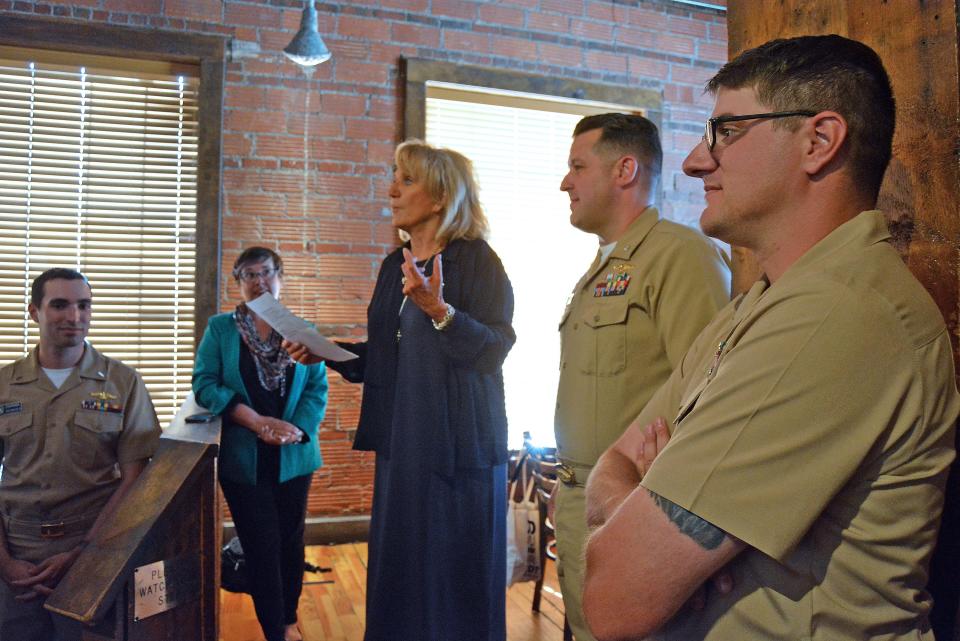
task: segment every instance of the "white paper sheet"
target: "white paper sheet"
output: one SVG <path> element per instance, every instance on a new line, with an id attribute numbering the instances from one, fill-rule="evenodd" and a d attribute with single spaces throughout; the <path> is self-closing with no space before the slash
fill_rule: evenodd
<path id="1" fill-rule="evenodd" d="M 327 360 L 338 361 L 345 361 L 355 359 L 357 355 L 341 348 L 331 341 L 321 335 L 308 323 L 294 314 L 273 297 L 270 293 L 264 293 L 255 300 L 247 302 L 248 307 L 286 339 L 295 342 L 304 344 L 310 352 Z"/>

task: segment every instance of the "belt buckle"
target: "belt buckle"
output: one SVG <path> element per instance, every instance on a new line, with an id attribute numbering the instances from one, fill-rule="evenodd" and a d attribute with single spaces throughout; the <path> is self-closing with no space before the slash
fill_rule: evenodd
<path id="1" fill-rule="evenodd" d="M 46 523 L 40 525 L 40 534 L 41 538 L 59 538 L 65 536 L 65 525 L 63 521 L 56 523 Z"/>
<path id="2" fill-rule="evenodd" d="M 572 485 L 576 483 L 576 475 L 574 469 L 560 462 L 555 469 L 557 477 L 561 482 L 567 485 Z"/>

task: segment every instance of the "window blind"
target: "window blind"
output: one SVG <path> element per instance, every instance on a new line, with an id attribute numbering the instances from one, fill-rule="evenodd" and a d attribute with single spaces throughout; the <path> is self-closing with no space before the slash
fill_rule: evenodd
<path id="1" fill-rule="evenodd" d="M 190 389 L 193 360 L 197 146 L 197 73 L 158 71 L 156 64 L 121 60 L 112 71 L 101 58 L 92 66 L 49 62 L 49 51 L 33 57 L 26 49 L 22 56 L 0 55 L 0 364 L 22 357 L 38 341 L 38 330 L 26 311 L 32 279 L 50 267 L 72 267 L 85 273 L 93 288 L 93 315 L 89 340 L 98 350 L 137 369 L 144 378 L 163 425 L 169 421 Z"/>
<path id="2" fill-rule="evenodd" d="M 514 327 L 518 339 L 504 365 L 510 446 L 519 447 L 523 432 L 528 430 L 536 443 L 554 445 L 553 420 L 559 371 L 560 348 L 557 328 L 568 296 L 595 256 L 598 247 L 596 237 L 573 228 L 569 221 L 569 197 L 558 188 L 565 173 L 574 127 L 584 115 L 617 111 L 641 113 L 631 107 L 514 92 L 427 82 L 426 139 L 431 144 L 459 151 L 473 162 L 481 190 L 481 201 L 491 226 L 489 242 L 500 257 L 514 289 L 515 302 Z M 537 367 L 537 384 L 530 385 L 530 367 Z"/>

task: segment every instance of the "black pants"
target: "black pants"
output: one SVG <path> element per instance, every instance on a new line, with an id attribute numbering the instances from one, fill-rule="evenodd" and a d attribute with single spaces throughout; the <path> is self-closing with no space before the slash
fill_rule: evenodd
<path id="1" fill-rule="evenodd" d="M 282 483 L 265 481 L 261 478 L 257 485 L 240 484 L 221 478 L 220 484 L 229 507 L 246 559 L 255 611 L 267 641 L 283 641 L 284 627 L 297 622 L 297 607 L 302 589 L 304 558 L 304 525 L 307 497 L 312 475 L 303 475 Z"/>

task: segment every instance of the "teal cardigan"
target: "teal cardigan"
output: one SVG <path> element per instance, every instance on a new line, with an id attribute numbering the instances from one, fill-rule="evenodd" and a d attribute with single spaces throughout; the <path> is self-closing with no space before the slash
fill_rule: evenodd
<path id="1" fill-rule="evenodd" d="M 242 402 L 249 405 L 250 401 L 239 371 L 239 352 L 241 339 L 232 312 L 211 317 L 196 353 L 192 385 L 197 402 L 211 412 L 220 416 L 239 393 Z M 306 442 L 281 446 L 280 451 L 280 482 L 314 472 L 322 463 L 317 431 L 325 413 L 328 387 L 325 363 L 308 366 L 296 364 L 284 413 L 281 418 L 302 430 L 309 437 Z M 250 430 L 230 422 L 224 422 L 219 453 L 219 475 L 234 482 L 256 485 L 257 436 Z"/>

